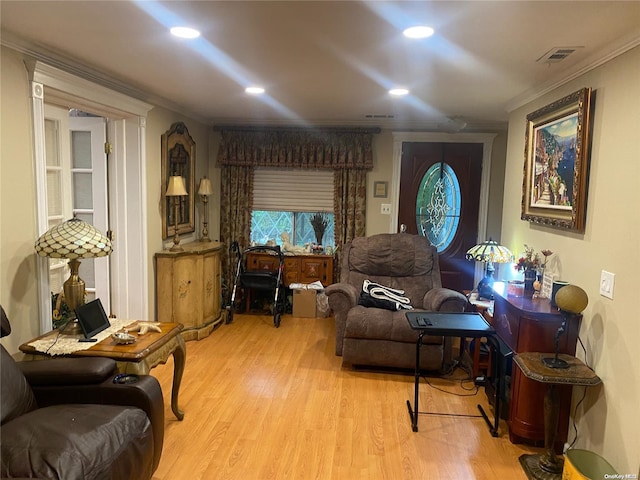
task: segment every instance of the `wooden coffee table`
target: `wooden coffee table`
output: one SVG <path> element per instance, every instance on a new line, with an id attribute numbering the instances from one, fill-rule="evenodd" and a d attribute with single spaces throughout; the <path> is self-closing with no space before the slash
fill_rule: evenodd
<path id="1" fill-rule="evenodd" d="M 185 343 L 180 333 L 184 326 L 179 323 L 160 323 L 161 332 L 149 332 L 139 337 L 135 332 L 136 342 L 128 345 L 120 345 L 115 343 L 110 336 L 87 349 L 64 355 L 72 357 L 101 357 L 112 358 L 117 362 L 118 373 L 131 373 L 141 375 L 148 375 L 151 369 L 160 364 L 165 364 L 171 354 L 173 355 L 174 363 L 174 370 L 171 400 L 171 408 L 178 420 L 184 419 L 184 412 L 178 407 L 178 396 L 186 358 L 186 350 Z M 37 340 L 52 338 L 59 334 L 56 330 L 40 336 L 20 345 L 19 349 L 27 355 L 27 359 L 38 359 L 49 355 L 39 351 L 29 344 Z"/>

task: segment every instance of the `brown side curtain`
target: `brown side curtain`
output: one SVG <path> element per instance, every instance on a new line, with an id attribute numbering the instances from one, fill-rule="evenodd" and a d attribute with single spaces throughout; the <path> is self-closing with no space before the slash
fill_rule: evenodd
<path id="1" fill-rule="evenodd" d="M 231 290 L 233 286 L 237 262 L 236 256 L 230 251 L 230 247 L 234 241 L 238 242 L 241 252 L 250 245 L 251 209 L 253 197 L 253 166 L 221 166 L 221 181 L 220 230 L 221 242 L 227 247 L 223 252 L 221 260 L 222 264 L 223 283 L 226 287 L 225 302 L 229 302 L 231 295 Z"/>
<path id="2" fill-rule="evenodd" d="M 359 169 L 343 169 L 334 171 L 334 201 L 335 235 L 336 247 L 343 245 L 357 237 L 364 237 L 366 233 L 366 171 Z M 334 282 L 340 282 L 339 272 L 341 249 L 337 247 L 336 254 L 336 260 L 334 264 Z"/>

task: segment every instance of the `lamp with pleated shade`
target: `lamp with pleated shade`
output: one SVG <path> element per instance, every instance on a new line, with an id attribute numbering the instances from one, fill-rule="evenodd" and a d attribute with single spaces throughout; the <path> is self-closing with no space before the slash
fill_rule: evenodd
<path id="1" fill-rule="evenodd" d="M 180 241 L 179 230 L 179 213 L 180 199 L 179 197 L 188 195 L 185 186 L 184 180 L 182 176 L 171 176 L 169 179 L 168 186 L 165 195 L 168 197 L 173 197 L 174 211 L 174 234 L 173 241 L 174 243 L 170 250 L 176 252 L 183 251 L 183 248 L 179 245 Z"/>

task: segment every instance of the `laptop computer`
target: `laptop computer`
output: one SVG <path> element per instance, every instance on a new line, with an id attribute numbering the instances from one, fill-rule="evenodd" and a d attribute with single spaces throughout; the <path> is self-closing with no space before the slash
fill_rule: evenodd
<path id="1" fill-rule="evenodd" d="M 75 309 L 76 316 L 86 339 L 91 338 L 98 333 L 111 326 L 102 304 L 99 298 L 80 306 Z"/>

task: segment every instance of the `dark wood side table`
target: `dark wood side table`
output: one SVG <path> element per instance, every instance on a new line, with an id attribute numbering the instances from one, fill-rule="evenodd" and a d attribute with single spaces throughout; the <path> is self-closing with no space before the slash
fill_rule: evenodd
<path id="1" fill-rule="evenodd" d="M 115 359 L 119 373 L 128 373 L 142 375 L 148 375 L 151 369 L 160 364 L 165 364 L 171 354 L 174 360 L 174 370 L 171 397 L 171 409 L 178 420 L 182 420 L 185 412 L 178 407 L 178 396 L 186 359 L 186 349 L 184 340 L 180 334 L 183 329 L 183 325 L 179 323 L 160 323 L 161 332 L 150 331 L 144 335 L 136 336 L 136 342 L 128 345 L 117 344 L 109 337 L 92 345 L 89 349 L 77 351 L 66 355 L 72 357 L 103 357 Z M 58 331 L 51 331 L 21 345 L 19 349 L 25 354 L 25 359 L 32 360 L 49 356 L 45 353 L 34 348 L 30 343 L 39 340 L 50 340 L 55 344 Z M 132 320 L 129 329 L 134 324 Z"/>
<path id="2" fill-rule="evenodd" d="M 522 454 L 519 459 L 522 466 L 529 479 L 543 480 L 560 480 L 563 468 L 563 459 L 556 455 L 554 445 L 557 432 L 560 412 L 560 404 L 557 386 L 561 385 L 580 386 L 592 386 L 601 383 L 600 378 L 588 367 L 576 357 L 560 353 L 559 357 L 569 363 L 569 368 L 549 368 L 541 360 L 546 357 L 554 357 L 554 353 L 538 353 L 526 352 L 514 356 L 514 361 L 527 378 L 548 385 L 544 400 L 545 452 L 541 454 Z"/>

